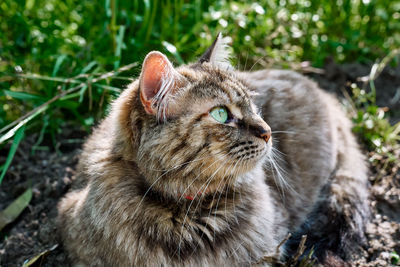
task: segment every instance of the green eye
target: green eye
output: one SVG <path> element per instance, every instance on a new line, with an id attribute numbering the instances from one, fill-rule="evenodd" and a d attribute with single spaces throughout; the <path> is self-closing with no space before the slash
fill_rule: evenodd
<path id="1" fill-rule="evenodd" d="M 221 123 L 225 123 L 228 119 L 228 112 L 226 108 L 224 107 L 215 107 L 210 111 L 210 115 L 217 121 Z"/>

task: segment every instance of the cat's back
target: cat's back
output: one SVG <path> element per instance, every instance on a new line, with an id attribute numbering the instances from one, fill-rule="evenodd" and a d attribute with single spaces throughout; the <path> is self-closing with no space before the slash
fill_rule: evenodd
<path id="1" fill-rule="evenodd" d="M 267 166 L 267 183 L 274 188 L 273 192 L 278 205 L 283 205 L 288 212 L 285 218 L 289 216 L 288 224 L 289 228 L 296 228 L 303 220 L 306 215 L 312 208 L 321 190 L 334 170 L 337 163 L 337 134 L 339 127 L 336 117 L 347 122 L 345 115 L 341 111 L 337 100 L 321 90 L 315 82 L 296 72 L 287 70 L 261 70 L 261 71 L 241 73 L 239 75 L 248 85 L 254 95 L 253 99 L 264 119 L 271 126 L 274 146 L 273 152 L 271 157 L 277 166 Z"/>

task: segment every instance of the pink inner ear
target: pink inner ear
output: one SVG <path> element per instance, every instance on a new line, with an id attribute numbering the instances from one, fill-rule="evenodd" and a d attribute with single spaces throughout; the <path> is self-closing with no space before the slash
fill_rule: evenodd
<path id="1" fill-rule="evenodd" d="M 160 88 L 162 80 L 163 75 L 165 74 L 167 62 L 164 61 L 163 58 L 157 55 L 154 55 L 147 59 L 145 62 L 143 69 L 141 85 L 142 93 L 146 100 L 150 100 L 156 95 Z"/>
<path id="2" fill-rule="evenodd" d="M 173 68 L 171 64 L 166 57 L 162 54 L 158 52 L 151 52 L 146 57 L 143 65 L 140 84 L 140 97 L 143 105 L 146 111 L 151 114 L 155 113 L 152 106 L 152 101 L 153 97 L 157 94 L 160 89 L 162 83 L 162 79 L 167 75 L 172 73 Z"/>

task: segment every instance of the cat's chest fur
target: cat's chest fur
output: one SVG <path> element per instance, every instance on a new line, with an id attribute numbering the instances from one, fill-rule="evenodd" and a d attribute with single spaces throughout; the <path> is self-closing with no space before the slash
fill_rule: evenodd
<path id="1" fill-rule="evenodd" d="M 227 189 L 217 193 L 195 198 L 191 200 L 182 198 L 172 199 L 163 196 L 157 192 L 148 190 L 148 186 L 131 180 L 118 180 L 118 186 L 104 190 L 108 185 L 92 183 L 89 190 L 87 201 L 89 209 L 83 208 L 81 212 L 85 214 L 85 224 L 91 232 L 91 239 L 105 240 L 121 253 L 110 260 L 105 258 L 99 259 L 98 265 L 111 264 L 118 266 L 175 266 L 223 266 L 227 265 L 242 266 L 254 264 L 264 256 L 273 254 L 278 241 L 274 233 L 284 232 L 274 224 L 276 213 L 264 181 L 264 175 L 262 170 L 256 170 L 243 177 L 243 191 L 239 187 L 235 190 Z M 111 198 L 116 200 L 112 202 L 102 201 Z M 118 192 L 119 196 L 113 195 L 113 191 Z M 98 249 L 103 246 L 100 240 Z M 93 214 L 93 209 L 99 211 Z M 108 221 L 108 226 L 104 228 Z"/>

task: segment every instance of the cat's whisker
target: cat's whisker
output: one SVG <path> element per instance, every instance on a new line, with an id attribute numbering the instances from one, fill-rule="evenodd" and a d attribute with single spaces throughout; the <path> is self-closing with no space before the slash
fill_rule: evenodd
<path id="1" fill-rule="evenodd" d="M 162 175 L 158 177 L 150 186 L 146 191 L 144 195 L 143 195 L 136 208 L 133 214 L 136 214 L 139 208 L 147 195 L 151 190 L 154 185 L 161 179 L 163 175 Z"/>
<path id="2" fill-rule="evenodd" d="M 201 174 L 203 174 L 207 169 L 208 168 L 203 168 L 203 169 L 192 181 L 186 188 L 182 193 L 181 191 L 181 196 L 178 200 L 178 202 L 180 201 L 185 194 L 186 192 L 195 181 L 200 178 Z M 209 167 L 211 167 L 215 164 L 219 162 L 217 161 L 213 162 Z M 218 154 L 214 154 L 213 156 L 217 155 L 221 155 L 225 153 L 216 153 Z M 201 191 L 201 187 L 198 192 L 197 191 L 196 195 Z"/>
<path id="3" fill-rule="evenodd" d="M 247 65 L 249 53 L 249 51 L 247 51 L 246 59 L 244 67 L 243 71 L 244 70 L 245 72 Z"/>
<path id="4" fill-rule="evenodd" d="M 262 60 L 266 57 L 268 56 L 263 56 L 258 59 L 257 60 L 252 66 L 249 70 L 250 73 L 254 67 Z"/>
<path id="5" fill-rule="evenodd" d="M 281 133 L 292 134 L 297 134 L 297 132 L 293 131 L 271 131 L 271 134 Z"/>
<path id="6" fill-rule="evenodd" d="M 147 167 L 146 169 L 148 170 L 155 171 L 166 172 L 177 169 L 185 165 L 205 159 L 221 154 L 225 153 L 223 152 L 219 152 L 219 153 L 208 155 L 203 157 L 197 158 L 193 160 L 187 161 L 180 164 L 174 166 L 168 169 L 155 169 Z"/>
<path id="7" fill-rule="evenodd" d="M 238 220 L 236 214 L 237 214 L 236 209 L 235 198 L 236 190 L 236 186 L 234 184 L 235 181 L 233 179 L 232 183 L 233 191 L 234 189 L 233 195 L 232 202 L 233 200 L 233 205 L 234 217 L 237 224 L 238 224 Z M 235 175 L 238 170 L 237 165 L 238 167 L 238 164 L 242 161 L 244 157 L 242 156 L 243 157 L 239 158 L 238 162 L 236 164 L 233 169 L 233 172 Z"/>
<path id="8" fill-rule="evenodd" d="M 225 171 L 224 177 L 220 180 L 219 184 L 218 184 L 216 192 L 219 192 L 219 196 L 215 207 L 214 214 L 214 222 L 216 225 L 216 216 L 219 204 L 221 197 L 223 191 L 224 185 L 222 182 L 224 181 L 226 187 L 226 181 L 223 180 L 225 179 L 228 169 L 228 167 Z M 220 191 L 219 189 L 221 184 L 222 188 Z M 215 228 L 214 230 L 214 240 L 215 238 Z M 215 194 L 213 197 L 213 202 L 214 200 Z M 210 210 L 210 214 L 212 209 L 212 207 Z"/>
<path id="9" fill-rule="evenodd" d="M 293 193 L 299 198 L 303 199 L 304 197 L 299 194 L 294 188 L 291 184 L 286 181 L 285 176 L 287 176 L 287 172 L 281 167 L 275 159 L 274 156 L 276 157 L 276 154 L 272 153 L 270 155 L 270 161 L 278 177 L 279 186 L 281 187 L 282 191 L 282 192 L 286 189 L 288 189 Z"/>
<path id="10" fill-rule="evenodd" d="M 227 186 L 230 177 L 231 178 L 235 178 L 231 175 L 227 175 L 227 173 L 232 165 L 236 163 L 234 162 L 232 162 L 228 168 L 226 168 L 224 176 L 223 174 L 224 179 L 226 177 L 228 177 L 228 181 L 225 181 L 225 185 Z M 220 191 L 220 196 L 222 195 L 222 191 L 219 190 L 221 184 L 223 187 L 224 183 L 221 183 L 225 180 L 223 179 L 221 179 L 217 187 L 216 192 Z M 197 243 L 191 255 L 193 255 L 193 252 L 194 254 L 196 250 L 199 245 L 199 243 Z M 219 199 L 216 205 L 215 210 L 216 211 L 218 207 Z M 203 231 L 200 237 L 201 240 L 204 235 L 204 231 Z M 210 213 L 209 211 L 208 218 L 211 214 L 212 208 L 210 208 Z M 214 223 L 216 219 L 216 217 L 215 219 L 216 213 L 214 213 Z M 225 203 L 225 213 L 226 211 L 226 201 Z M 213 199 L 211 203 L 214 201 L 215 194 L 213 198 Z M 214 240 L 215 238 L 215 229 L 214 231 Z M 225 218 L 227 219 L 226 212 L 225 214 Z M 197 205 L 195 209 L 196 211 L 197 209 Z M 227 193 L 227 190 L 226 191 Z M 194 217 L 194 214 L 193 215 Z"/>
<path id="11" fill-rule="evenodd" d="M 230 186 L 231 180 L 234 180 L 234 176 L 232 171 L 227 177 L 228 177 L 227 180 L 226 184 L 225 197 L 225 203 L 224 203 L 225 208 L 224 212 L 226 220 L 227 218 L 227 196 Z M 231 163 L 229 167 L 229 168 L 226 169 L 226 171 L 227 173 L 229 169 L 230 170 L 231 165 L 233 168 L 234 169 L 233 163 Z M 237 163 L 236 161 L 235 166 Z"/>
<path id="12" fill-rule="evenodd" d="M 273 153 L 277 153 L 273 155 L 276 156 L 280 161 L 284 162 L 284 161 L 283 157 L 287 156 L 286 154 L 282 152 L 278 149 L 272 146 L 271 148 L 272 152 Z"/>
<path id="13" fill-rule="evenodd" d="M 187 210 L 185 214 L 183 222 L 181 227 L 181 231 L 180 240 L 178 246 L 178 254 L 180 258 L 180 252 L 182 241 L 183 230 L 186 222 L 187 217 L 191 207 L 194 202 L 194 199 L 196 199 L 196 197 L 201 191 L 205 184 L 205 182 L 196 193 L 191 201 Z M 217 168 L 215 172 L 208 178 L 206 182 L 208 181 L 207 185 L 204 190 L 205 193 L 207 189 L 209 184 L 212 180 L 213 179 L 215 174 L 224 166 L 222 165 L 218 168 Z M 202 199 L 200 198 L 197 205 L 196 206 L 194 212 L 196 212 L 198 206 Z M 215 162 L 215 163 L 220 162 L 224 159 L 220 159 L 216 158 L 218 159 Z"/>
<path id="14" fill-rule="evenodd" d="M 233 215 L 237 224 L 239 224 L 236 213 L 235 202 L 235 196 L 236 188 L 233 183 L 234 183 L 234 180 L 232 180 L 232 187 L 234 191 L 233 192 L 232 203 L 233 201 Z M 230 256 L 232 256 L 234 253 L 237 257 L 237 255 L 236 251 L 241 247 L 244 242 L 243 240 L 238 246 L 237 248 L 233 250 Z M 236 171 L 235 168 L 236 168 L 236 164 L 234 167 L 234 172 Z M 241 157 L 239 161 L 242 160 L 243 156 L 242 158 Z M 231 231 L 232 235 L 234 234 Z"/>
<path id="15" fill-rule="evenodd" d="M 282 202 L 285 202 L 285 195 L 284 190 L 278 183 L 280 184 L 280 179 L 277 179 L 275 175 L 275 170 L 273 164 L 272 164 L 270 156 L 268 156 L 268 163 L 269 163 L 271 168 L 270 169 L 273 179 L 272 179 L 276 187 L 281 198 Z"/>
<path id="16" fill-rule="evenodd" d="M 141 199 L 134 213 L 136 214 L 137 211 L 140 206 L 145 198 L 152 188 L 162 177 L 168 173 L 169 172 L 165 172 L 156 179 L 147 190 Z M 180 198 L 184 195 L 182 194 L 183 195 L 179 198 L 182 199 Z M 205 170 L 204 168 L 203 172 Z"/>
<path id="17" fill-rule="evenodd" d="M 218 191 L 219 186 L 222 180 L 223 180 L 222 178 L 216 189 L 213 195 L 213 197 L 211 203 L 213 203 L 216 195 Z M 208 214 L 208 218 L 209 217 L 211 216 L 212 208 L 211 206 Z M 215 227 L 213 227 L 214 232 L 213 234 L 214 240 L 215 238 Z M 208 187 L 211 181 L 210 179 L 210 181 L 207 185 L 205 190 L 207 190 Z M 217 172 L 216 172 L 211 176 L 214 177 Z"/>

